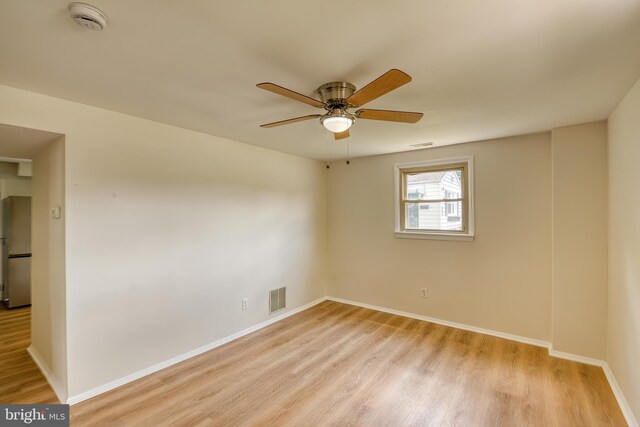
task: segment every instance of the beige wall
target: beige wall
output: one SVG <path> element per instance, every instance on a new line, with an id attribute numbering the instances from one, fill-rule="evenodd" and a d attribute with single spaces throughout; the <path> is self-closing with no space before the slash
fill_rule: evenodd
<path id="1" fill-rule="evenodd" d="M 13 196 L 31 196 L 31 178 L 0 178 L 0 194 L 2 194 L 2 198 Z"/>
<path id="2" fill-rule="evenodd" d="M 1 199 L 11 196 L 31 196 L 31 177 L 23 177 L 17 176 L 18 163 L 0 162 L 0 199 Z"/>
<path id="3" fill-rule="evenodd" d="M 640 188 L 640 81 L 638 81 L 626 97 L 611 115 L 609 121 L 609 292 L 607 360 L 636 418 L 640 420 Z"/>
<path id="4" fill-rule="evenodd" d="M 387 155 L 355 159 L 348 166 L 343 162 L 332 162 L 328 177 L 328 231 L 329 295 L 461 323 L 548 341 L 551 337 L 551 140 L 549 132 L 538 134 Z M 474 155 L 476 236 L 472 242 L 399 239 L 394 237 L 394 203 L 393 164 L 466 155 Z M 418 290 L 423 287 L 428 288 L 429 299 L 421 299 Z"/>
<path id="5" fill-rule="evenodd" d="M 553 235 L 552 311 L 553 345 L 554 350 L 605 360 L 606 352 L 607 283 L 607 122 L 599 122 L 553 129 L 552 135 Z"/>
<path id="6" fill-rule="evenodd" d="M 56 391 L 62 400 L 67 396 L 67 363 L 65 269 L 65 230 L 64 201 L 65 197 L 64 164 L 64 138 L 60 139 L 50 144 L 34 158 L 33 169 L 32 228 L 32 337 L 31 348 L 47 368 Z M 60 206 L 63 213 L 62 219 L 53 219 L 49 211 L 55 206 Z"/>
<path id="7" fill-rule="evenodd" d="M 325 295 L 325 169 L 322 163 L 37 94 L 0 86 L 0 123 L 53 131 L 65 135 L 66 193 L 66 280 L 68 383 L 70 397 L 180 355 L 268 319 L 268 289 L 287 285 L 288 311 Z M 249 310 L 241 311 L 241 298 L 249 297 Z"/>

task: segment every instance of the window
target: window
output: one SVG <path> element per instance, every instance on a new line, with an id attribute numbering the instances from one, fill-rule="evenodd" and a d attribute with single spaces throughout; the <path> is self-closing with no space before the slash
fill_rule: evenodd
<path id="1" fill-rule="evenodd" d="M 460 158 L 395 165 L 396 201 L 396 236 L 403 238 L 441 239 L 454 240 L 472 240 L 474 236 L 473 193 L 473 157 Z"/>

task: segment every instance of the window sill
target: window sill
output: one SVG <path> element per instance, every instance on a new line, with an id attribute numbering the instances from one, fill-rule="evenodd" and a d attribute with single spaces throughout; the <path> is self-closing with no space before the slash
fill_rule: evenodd
<path id="1" fill-rule="evenodd" d="M 474 234 L 450 233 L 426 232 L 404 231 L 395 231 L 395 238 L 412 239 L 419 239 L 442 240 L 465 241 L 470 241 L 474 240 Z"/>

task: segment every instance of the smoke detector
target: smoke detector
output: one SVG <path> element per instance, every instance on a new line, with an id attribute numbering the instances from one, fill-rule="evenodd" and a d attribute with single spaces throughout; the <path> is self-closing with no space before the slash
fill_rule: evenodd
<path id="1" fill-rule="evenodd" d="M 78 24 L 85 28 L 96 31 L 99 31 L 105 28 L 107 23 L 107 15 L 99 9 L 94 6 L 80 2 L 71 2 L 68 7 L 72 19 Z"/>

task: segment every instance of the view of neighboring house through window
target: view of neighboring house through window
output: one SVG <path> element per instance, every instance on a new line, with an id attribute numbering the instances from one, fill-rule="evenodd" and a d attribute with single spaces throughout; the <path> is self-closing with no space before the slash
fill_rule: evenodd
<path id="1" fill-rule="evenodd" d="M 417 171 L 405 173 L 406 187 L 406 200 L 411 202 L 405 204 L 406 214 L 405 229 L 453 231 L 463 231 L 463 224 L 461 214 L 463 201 L 462 197 L 463 191 L 463 168 L 432 171 Z"/>

